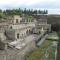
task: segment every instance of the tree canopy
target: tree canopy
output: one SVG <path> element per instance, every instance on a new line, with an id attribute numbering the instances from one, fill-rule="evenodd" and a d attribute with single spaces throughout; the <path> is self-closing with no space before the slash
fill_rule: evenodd
<path id="1" fill-rule="evenodd" d="M 49 12 L 46 10 L 36 10 L 38 9 L 34 10 L 32 9 L 28 9 L 24 8 L 26 9 L 22 9 L 18 8 L 20 9 L 11 9 L 1 10 L 0 8 L 0 18 L 7 15 L 7 16 L 10 15 L 21 15 L 22 17 L 22 14 L 29 15 L 31 16 L 33 14 L 47 14 Z"/>

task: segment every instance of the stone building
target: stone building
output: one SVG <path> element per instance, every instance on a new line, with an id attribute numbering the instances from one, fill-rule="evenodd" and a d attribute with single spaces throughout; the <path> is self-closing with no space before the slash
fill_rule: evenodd
<path id="1" fill-rule="evenodd" d="M 35 14 L 37 15 L 33 15 L 36 20 L 35 27 L 36 27 L 35 30 L 36 33 L 40 33 L 42 29 L 45 31 L 49 31 L 50 33 L 51 29 L 51 25 L 47 23 L 47 14 Z"/>
<path id="2" fill-rule="evenodd" d="M 0 35 L 1 40 L 3 43 L 7 43 L 8 44 L 12 42 L 18 41 L 25 42 L 23 41 L 25 37 L 29 36 L 31 34 L 32 30 L 35 26 L 35 24 L 31 22 L 29 24 L 28 21 L 23 21 L 23 17 L 17 16 L 19 15 L 15 15 L 13 16 L 9 16 L 6 18 L 8 22 L 6 22 L 0 23 L 1 29 L 0 30 L 4 31 L 3 30 L 5 31 L 3 32 L 1 32 L 1 37 Z M 25 18 L 25 20 L 26 20 L 26 19 Z M 23 22 L 23 23 L 22 24 L 22 22 Z M 5 23 L 5 24 L 4 25 L 4 23 Z M 4 41 L 3 42 L 3 40 L 4 40 Z"/>
<path id="3" fill-rule="evenodd" d="M 5 56 L 5 60 L 19 60 L 23 60 L 23 58 L 26 54 L 26 53 L 30 52 L 30 51 L 35 49 L 36 48 L 35 44 L 36 46 L 34 39 L 33 32 L 38 32 L 36 31 L 41 32 L 41 29 L 43 31 L 44 30 L 49 30 L 47 29 L 51 30 L 48 28 L 49 24 L 48 26 L 47 21 L 44 17 L 44 19 L 42 19 L 43 17 L 38 19 L 34 18 L 36 19 L 33 19 L 33 21 L 28 18 L 23 16 L 24 17 L 17 16 L 19 15 L 13 15 L 15 16 L 10 16 L 6 18 L 8 22 L 0 23 L 0 47 L 1 45 L 0 50 L 1 48 L 5 51 L 4 52 L 3 56 Z M 41 14 L 40 18 L 42 16 Z M 16 56 L 16 59 L 15 58 Z"/>

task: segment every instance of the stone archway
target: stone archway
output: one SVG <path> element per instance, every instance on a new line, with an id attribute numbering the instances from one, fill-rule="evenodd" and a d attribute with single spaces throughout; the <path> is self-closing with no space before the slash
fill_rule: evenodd
<path id="1" fill-rule="evenodd" d="M 28 34 L 28 30 L 27 29 L 26 34 Z"/>
<path id="2" fill-rule="evenodd" d="M 31 33 L 31 30 L 29 28 L 29 33 Z"/>
<path id="3" fill-rule="evenodd" d="M 12 26 L 10 26 L 10 29 L 12 29 Z"/>
<path id="4" fill-rule="evenodd" d="M 19 39 L 19 33 L 17 33 L 17 39 Z"/>

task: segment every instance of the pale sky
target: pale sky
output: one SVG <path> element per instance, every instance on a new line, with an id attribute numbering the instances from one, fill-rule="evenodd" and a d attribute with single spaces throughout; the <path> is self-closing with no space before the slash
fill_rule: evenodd
<path id="1" fill-rule="evenodd" d="M 31 8 L 38 9 L 43 9 L 41 10 L 45 9 L 46 11 L 46 8 L 49 12 L 49 14 L 60 14 L 60 0 L 0 0 L 0 9 L 7 9 L 20 8 L 28 8 L 33 9 Z"/>

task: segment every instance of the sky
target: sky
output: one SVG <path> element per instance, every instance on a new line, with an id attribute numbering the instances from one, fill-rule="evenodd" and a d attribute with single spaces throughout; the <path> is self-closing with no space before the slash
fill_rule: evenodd
<path id="1" fill-rule="evenodd" d="M 60 14 L 60 0 L 0 0 L 0 9 L 4 9 L 2 10 L 7 9 L 12 9 L 16 8 L 14 9 L 19 8 L 24 8 L 35 9 L 39 9 L 44 10 L 45 9 L 46 10 L 47 9 L 49 14 Z"/>

